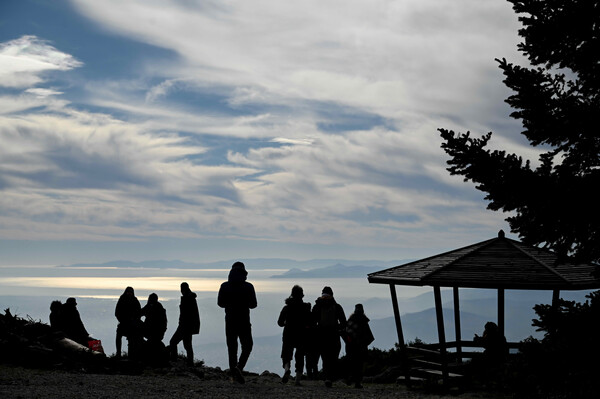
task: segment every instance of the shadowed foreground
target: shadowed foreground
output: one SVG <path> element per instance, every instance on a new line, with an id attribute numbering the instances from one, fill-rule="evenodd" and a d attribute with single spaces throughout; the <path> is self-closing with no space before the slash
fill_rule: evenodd
<path id="1" fill-rule="evenodd" d="M 405 387 L 392 384 L 365 384 L 364 389 L 358 390 L 338 382 L 331 388 L 325 388 L 322 381 L 306 381 L 299 387 L 289 384 L 285 385 L 280 383 L 280 377 L 274 374 L 265 373 L 259 376 L 248 376 L 244 385 L 231 382 L 224 372 L 213 368 L 200 367 L 194 372 L 184 367 L 175 367 L 162 374 L 147 370 L 141 375 L 88 374 L 83 371 L 77 373 L 64 371 L 30 369 L 1 365 L 0 370 L 0 398 L 106 398 L 125 397 L 164 398 L 195 397 L 226 398 L 403 398 L 419 399 L 434 398 L 482 398 L 499 399 L 503 396 L 484 393 L 468 393 L 444 396 L 432 395 L 419 391 L 408 391 Z"/>

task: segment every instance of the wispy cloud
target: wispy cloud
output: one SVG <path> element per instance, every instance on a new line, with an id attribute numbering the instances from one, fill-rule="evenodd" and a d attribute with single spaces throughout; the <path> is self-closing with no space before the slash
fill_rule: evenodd
<path id="1" fill-rule="evenodd" d="M 76 96 L 67 88 L 55 86 L 46 73 L 85 67 L 79 60 L 33 35 L 0 44 L 0 86 L 10 89 L 0 95 L 0 228 L 0 237 L 40 239 L 139 240 L 154 237 L 215 237 L 331 245 L 394 246 L 401 242 L 414 247 L 478 236 L 502 226 L 502 216 L 487 212 L 478 192 L 447 172 L 437 128 L 446 127 L 483 133 L 499 127 L 497 142 L 535 159 L 536 153 L 518 142 L 514 123 L 506 122 L 505 90 L 493 58 L 515 56 L 517 18 L 504 2 L 421 0 L 402 1 L 312 1 L 294 3 L 277 1 L 170 2 L 154 0 L 102 1 L 71 0 L 76 9 L 96 26 L 124 39 L 164 48 L 178 56 L 167 59 L 143 59 L 128 76 L 78 79 Z"/>
<path id="2" fill-rule="evenodd" d="M 34 85 L 43 81 L 43 74 L 51 70 L 65 71 L 82 66 L 83 64 L 72 56 L 58 50 L 47 42 L 34 36 L 23 36 L 23 37 L 7 42 L 0 44 L 0 86 L 19 88 L 29 87 Z"/>

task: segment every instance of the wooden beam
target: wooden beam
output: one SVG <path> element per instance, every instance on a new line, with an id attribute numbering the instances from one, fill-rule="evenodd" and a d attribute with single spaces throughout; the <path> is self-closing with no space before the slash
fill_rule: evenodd
<path id="1" fill-rule="evenodd" d="M 407 348 L 405 343 L 398 304 L 396 289 L 394 284 L 389 284 L 392 302 L 397 334 L 398 338 L 398 342 L 400 350 L 401 365 L 406 379 L 406 383 L 409 388 L 412 385 L 411 382 L 411 366 L 410 366 L 407 352 Z"/>
<path id="2" fill-rule="evenodd" d="M 560 298 L 560 290 L 556 289 L 554 290 L 553 291 L 552 302 L 552 306 L 557 306 L 558 301 Z"/>
<path id="3" fill-rule="evenodd" d="M 462 349 L 461 340 L 462 342 L 461 333 L 460 312 L 459 291 L 459 287 L 453 287 L 454 312 L 455 332 L 455 340 L 457 343 L 456 351 L 457 355 L 457 359 L 459 363 L 462 363 Z"/>
<path id="4" fill-rule="evenodd" d="M 392 302 L 397 334 L 398 340 L 398 344 L 403 352 L 405 348 L 405 343 L 401 321 L 397 298 L 396 289 L 394 284 L 389 284 Z"/>
<path id="5" fill-rule="evenodd" d="M 435 303 L 437 324 L 439 344 L 440 344 L 440 360 L 442 368 L 442 374 L 444 385 L 448 380 L 448 368 L 446 352 L 446 344 L 442 304 L 440 286 L 434 286 L 434 297 Z"/>
<path id="6" fill-rule="evenodd" d="M 502 336 L 505 336 L 505 291 L 503 288 L 499 288 L 498 291 L 498 312 L 497 319 L 499 330 Z"/>

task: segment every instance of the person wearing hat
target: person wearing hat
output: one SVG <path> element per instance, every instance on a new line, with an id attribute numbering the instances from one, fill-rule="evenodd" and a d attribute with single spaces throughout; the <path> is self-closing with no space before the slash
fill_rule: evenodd
<path id="1" fill-rule="evenodd" d="M 354 382 L 356 388 L 362 388 L 363 367 L 368 351 L 368 346 L 375 340 L 369 325 L 369 318 L 365 315 L 363 305 L 356 303 L 354 313 L 348 319 L 346 327 L 346 353 L 350 362 L 348 384 Z"/>
<path id="2" fill-rule="evenodd" d="M 302 298 L 304 297 L 303 290 L 299 285 L 294 285 L 291 292 L 291 296 L 285 300 L 285 305 L 281 311 L 277 322 L 279 326 L 284 328 L 282 339 L 282 350 L 281 355 L 284 371 L 282 382 L 287 383 L 291 373 L 291 361 L 295 350 L 295 370 L 296 374 L 295 379 L 296 385 L 300 385 L 304 367 L 304 360 L 307 334 L 310 325 L 311 311 L 311 303 L 303 302 Z"/>
<path id="3" fill-rule="evenodd" d="M 317 339 L 323 364 L 323 368 L 325 375 L 325 383 L 326 387 L 330 387 L 337 371 L 337 363 L 341 347 L 340 337 L 346 326 L 346 318 L 343 308 L 334 299 L 332 290 L 329 286 L 325 286 L 322 291 L 322 295 L 316 299 L 312 312 L 313 320 L 317 327 Z"/>
<path id="4" fill-rule="evenodd" d="M 84 326 L 77 308 L 76 298 L 70 297 L 62 307 L 61 311 L 62 315 L 62 324 L 63 332 L 66 337 L 87 347 L 87 343 L 89 339 L 89 335 Z"/>
<path id="5" fill-rule="evenodd" d="M 197 294 L 191 291 L 187 282 L 182 282 L 180 286 L 181 295 L 179 323 L 177 328 L 170 341 L 169 347 L 171 359 L 174 360 L 177 358 L 177 346 L 182 340 L 187 357 L 187 364 L 193 367 L 194 354 L 192 344 L 192 336 L 198 334 L 200 330 L 200 320 L 198 307 L 196 298 Z"/>
<path id="6" fill-rule="evenodd" d="M 257 308 L 257 301 L 254 287 L 251 283 L 246 281 L 248 274 L 242 262 L 235 262 L 229 272 L 228 281 L 222 283 L 219 290 L 217 301 L 218 306 L 225 309 L 225 325 L 226 341 L 228 349 L 228 357 L 230 372 L 233 379 L 240 383 L 245 383 L 242 372 L 252 350 L 253 344 L 250 319 L 250 309 Z M 241 353 L 239 359 L 237 355 L 238 351 L 238 339 L 241 345 Z"/>

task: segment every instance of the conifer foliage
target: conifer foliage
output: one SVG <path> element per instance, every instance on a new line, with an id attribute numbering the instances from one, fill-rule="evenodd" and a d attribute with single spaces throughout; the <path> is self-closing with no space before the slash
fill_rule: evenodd
<path id="1" fill-rule="evenodd" d="M 600 218 L 598 193 L 600 186 L 600 20 L 600 0 L 509 0 L 523 25 L 518 34 L 524 39 L 517 47 L 529 60 L 530 66 L 515 65 L 504 59 L 496 59 L 505 77 L 504 84 L 514 92 L 506 101 L 513 109 L 511 117 L 521 121 L 524 135 L 531 145 L 541 149 L 540 165 L 535 168 L 515 154 L 486 148 L 492 132 L 478 138 L 466 133 L 456 133 L 451 130 L 439 129 L 443 140 L 442 147 L 450 157 L 448 171 L 475 183 L 477 188 L 486 193 L 488 209 L 510 212 L 511 216 L 507 218 L 512 231 L 528 244 L 546 246 L 561 255 L 571 255 L 583 261 L 600 261 Z"/>

